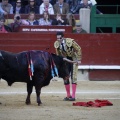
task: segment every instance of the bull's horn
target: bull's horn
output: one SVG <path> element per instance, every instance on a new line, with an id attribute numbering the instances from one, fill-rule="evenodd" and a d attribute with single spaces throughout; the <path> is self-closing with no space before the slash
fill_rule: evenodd
<path id="1" fill-rule="evenodd" d="M 63 60 L 68 62 L 71 63 L 77 63 L 77 61 L 73 61 L 66 58 L 63 58 Z"/>

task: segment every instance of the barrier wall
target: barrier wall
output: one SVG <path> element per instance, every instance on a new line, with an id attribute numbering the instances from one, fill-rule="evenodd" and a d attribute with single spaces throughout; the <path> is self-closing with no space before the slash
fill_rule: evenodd
<path id="1" fill-rule="evenodd" d="M 96 69 L 85 68 L 81 68 L 84 74 L 84 70 L 88 70 L 88 74 L 89 80 L 120 80 L 120 34 L 73 34 L 68 33 L 64 35 L 66 36 L 64 37 L 69 37 L 75 39 L 82 49 L 82 62 L 81 66 L 86 66 L 84 65 L 90 66 L 94 65 L 99 66 L 111 66 L 111 69 L 107 69 L 107 67 L 103 69 L 100 69 L 96 67 Z M 55 40 L 56 40 L 56 34 L 54 33 L 42 34 L 44 33 L 1 33 L 0 36 L 0 50 L 4 50 L 14 52 L 19 52 L 27 50 L 44 50 L 50 52 L 55 52 L 53 45 Z M 112 66 L 114 66 L 116 65 L 118 69 L 112 68 Z"/>
<path id="2" fill-rule="evenodd" d="M 53 48 L 53 43 L 56 37 L 55 38 L 55 34 L 49 34 L 33 33 L 10 33 L 4 34 L 6 33 L 1 33 L 0 36 L 0 49 L 3 50 L 14 52 L 14 53 L 28 50 L 49 50 L 49 52 L 53 52 L 54 51 Z"/>
<path id="3" fill-rule="evenodd" d="M 82 48 L 83 58 L 82 64 L 93 65 L 120 65 L 120 34 L 66 34 L 65 37 L 69 37 L 75 39 L 79 44 Z"/>

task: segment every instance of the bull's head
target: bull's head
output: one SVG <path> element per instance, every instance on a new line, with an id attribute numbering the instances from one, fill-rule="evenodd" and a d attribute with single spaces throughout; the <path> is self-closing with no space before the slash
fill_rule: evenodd
<path id="1" fill-rule="evenodd" d="M 59 72 L 62 73 L 62 77 L 64 80 L 68 80 L 70 76 L 70 69 L 72 69 L 72 64 L 77 62 L 75 61 L 73 61 L 66 58 L 63 58 L 63 66 L 61 70 L 63 71 Z M 64 70 L 65 69 L 65 72 Z M 64 74 L 63 72 L 64 71 Z"/>
<path id="2" fill-rule="evenodd" d="M 62 79 L 66 80 L 70 77 L 70 73 L 69 68 L 74 62 L 75 64 L 75 61 L 72 61 L 66 58 L 64 58 L 60 56 L 55 56 L 53 57 L 58 70 L 59 77 L 64 78 Z"/>

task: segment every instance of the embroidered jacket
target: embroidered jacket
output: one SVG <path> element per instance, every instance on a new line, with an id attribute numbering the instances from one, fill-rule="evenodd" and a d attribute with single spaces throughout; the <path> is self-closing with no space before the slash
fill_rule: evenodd
<path id="1" fill-rule="evenodd" d="M 64 41 L 63 45 L 64 43 L 63 47 L 64 45 L 64 51 L 63 48 L 62 49 L 61 44 L 57 41 L 55 41 L 54 46 L 56 50 L 56 54 L 59 55 L 66 57 L 72 57 L 73 60 L 81 60 L 81 55 L 82 55 L 81 51 L 81 47 L 76 43 L 74 39 L 69 38 L 65 38 Z"/>

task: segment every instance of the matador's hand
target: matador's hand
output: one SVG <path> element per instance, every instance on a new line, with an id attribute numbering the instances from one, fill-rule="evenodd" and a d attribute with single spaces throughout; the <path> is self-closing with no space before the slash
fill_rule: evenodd
<path id="1" fill-rule="evenodd" d="M 76 61 L 76 64 L 79 65 L 81 64 L 81 61 Z"/>

